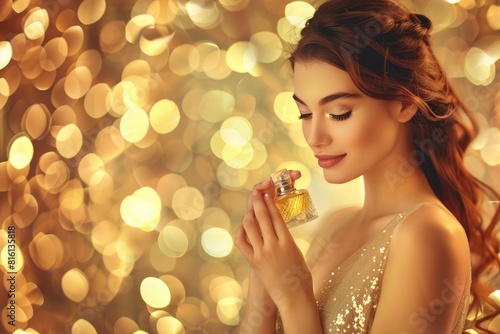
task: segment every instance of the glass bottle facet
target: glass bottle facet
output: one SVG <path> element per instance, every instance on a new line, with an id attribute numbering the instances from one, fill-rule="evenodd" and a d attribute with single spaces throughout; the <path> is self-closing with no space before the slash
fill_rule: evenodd
<path id="1" fill-rule="evenodd" d="M 284 220 L 288 228 L 295 227 L 314 219 L 318 217 L 317 213 L 309 193 L 307 190 L 303 189 L 298 190 L 293 187 L 291 179 L 287 170 L 283 169 L 272 174 L 271 178 L 276 188 L 277 196 L 274 201 Z"/>

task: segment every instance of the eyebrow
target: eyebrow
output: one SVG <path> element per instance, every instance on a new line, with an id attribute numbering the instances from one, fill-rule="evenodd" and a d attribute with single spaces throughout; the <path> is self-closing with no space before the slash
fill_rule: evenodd
<path id="1" fill-rule="evenodd" d="M 362 95 L 358 93 L 340 92 L 326 96 L 319 101 L 320 106 L 339 99 L 344 98 L 360 98 Z M 294 94 L 292 95 L 293 99 L 298 102 L 306 106 L 307 104 Z"/>

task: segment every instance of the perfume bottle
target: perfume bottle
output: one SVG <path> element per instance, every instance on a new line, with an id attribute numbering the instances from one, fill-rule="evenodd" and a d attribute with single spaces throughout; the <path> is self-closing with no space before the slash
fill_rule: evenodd
<path id="1" fill-rule="evenodd" d="M 288 228 L 290 228 L 301 225 L 318 217 L 318 215 L 311 199 L 309 192 L 303 188 L 298 190 L 293 187 L 291 178 L 287 169 L 283 169 L 272 174 L 271 178 L 275 186 L 277 196 L 274 201 L 284 220 Z"/>

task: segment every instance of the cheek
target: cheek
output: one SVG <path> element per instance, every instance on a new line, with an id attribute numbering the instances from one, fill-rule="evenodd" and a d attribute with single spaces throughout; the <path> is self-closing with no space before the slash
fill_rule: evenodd
<path id="1" fill-rule="evenodd" d="M 371 115 L 367 117 L 360 117 L 354 125 L 353 121 L 353 127 L 346 132 L 346 141 L 351 145 L 353 149 L 362 150 L 371 149 L 376 146 L 380 150 L 387 145 L 385 143 L 392 142 L 394 135 L 394 122 L 387 117 L 387 115 Z"/>

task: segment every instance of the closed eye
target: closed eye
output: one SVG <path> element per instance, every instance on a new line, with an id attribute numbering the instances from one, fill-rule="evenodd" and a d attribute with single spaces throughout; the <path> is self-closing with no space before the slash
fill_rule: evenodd
<path id="1" fill-rule="evenodd" d="M 310 118 L 312 115 L 312 113 L 300 113 L 299 118 L 298 116 L 299 120 L 306 119 Z"/>
<path id="2" fill-rule="evenodd" d="M 352 110 L 351 110 L 341 114 L 328 114 L 328 117 L 336 121 L 341 121 L 345 120 L 351 116 Z M 312 113 L 300 113 L 299 117 L 299 120 L 308 119 L 312 117 Z"/>
<path id="3" fill-rule="evenodd" d="M 351 116 L 352 110 L 351 110 L 342 114 L 336 115 L 338 114 L 329 114 L 329 117 L 337 121 L 341 121 L 345 120 Z"/>

